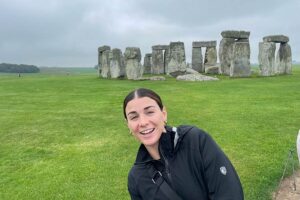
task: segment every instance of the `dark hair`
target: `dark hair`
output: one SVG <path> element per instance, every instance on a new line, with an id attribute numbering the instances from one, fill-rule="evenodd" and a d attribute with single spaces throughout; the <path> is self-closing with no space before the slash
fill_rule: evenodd
<path id="1" fill-rule="evenodd" d="M 159 95 L 153 91 L 149 89 L 144 88 L 140 88 L 130 92 L 125 98 L 123 102 L 123 111 L 125 119 L 127 119 L 126 112 L 125 110 L 128 103 L 129 102 L 135 98 L 149 97 L 150 98 L 154 100 L 158 105 L 161 110 L 163 110 L 163 104 L 161 99 Z"/>

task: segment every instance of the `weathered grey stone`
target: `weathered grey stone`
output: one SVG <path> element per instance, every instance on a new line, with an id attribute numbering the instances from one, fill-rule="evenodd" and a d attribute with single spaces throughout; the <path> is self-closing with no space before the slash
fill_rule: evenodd
<path id="1" fill-rule="evenodd" d="M 105 45 L 103 46 L 102 46 L 98 48 L 98 75 L 99 77 L 102 76 L 102 59 L 104 58 L 102 58 L 104 50 L 105 51 L 109 51 L 110 49 L 110 47 Z"/>
<path id="2" fill-rule="evenodd" d="M 230 38 L 241 39 L 245 38 L 245 39 L 249 38 L 250 34 L 250 32 L 248 31 L 244 31 L 240 30 L 242 31 L 230 30 L 225 30 L 227 31 L 222 31 L 221 34 L 223 38 Z"/>
<path id="3" fill-rule="evenodd" d="M 292 57 L 291 48 L 289 44 L 287 43 L 281 43 L 278 51 L 276 56 L 275 71 L 276 74 L 291 74 L 292 72 Z"/>
<path id="4" fill-rule="evenodd" d="M 289 41 L 289 37 L 284 35 L 269 35 L 271 36 L 267 36 L 263 37 L 263 41 L 265 42 L 269 42 L 282 43 L 287 43 Z"/>
<path id="5" fill-rule="evenodd" d="M 152 50 L 165 50 L 169 48 L 169 45 L 154 45 L 153 47 L 152 45 Z"/>
<path id="6" fill-rule="evenodd" d="M 143 69 L 141 63 L 140 64 L 141 59 L 141 55 L 140 48 L 136 47 L 127 47 L 124 53 L 125 61 L 125 63 L 126 75 L 128 79 L 137 79 L 141 77 L 142 77 L 143 71 Z"/>
<path id="7" fill-rule="evenodd" d="M 164 81 L 167 79 L 165 77 L 161 76 L 152 76 L 154 77 L 150 77 L 149 80 L 156 81 Z"/>
<path id="8" fill-rule="evenodd" d="M 102 51 L 101 54 L 101 76 L 104 78 L 109 78 L 111 77 L 110 72 L 110 50 L 105 50 L 107 51 Z"/>
<path id="9" fill-rule="evenodd" d="M 170 61 L 170 49 L 169 44 L 167 49 L 165 49 L 164 56 L 164 74 L 166 74 L 168 70 L 168 65 L 167 65 Z"/>
<path id="10" fill-rule="evenodd" d="M 98 48 L 98 50 L 99 54 L 101 52 L 103 52 L 107 50 L 111 50 L 110 46 L 105 45 Z"/>
<path id="11" fill-rule="evenodd" d="M 194 48 L 209 47 L 216 47 L 217 43 L 216 41 L 195 41 L 192 43 L 192 47 Z"/>
<path id="12" fill-rule="evenodd" d="M 151 73 L 152 63 L 152 54 L 150 53 L 146 54 L 145 53 L 144 62 L 144 66 L 143 64 L 144 68 L 144 74 L 149 74 Z"/>
<path id="13" fill-rule="evenodd" d="M 204 63 L 205 68 L 209 66 L 213 66 L 216 65 L 217 59 L 217 53 L 215 45 L 214 47 L 207 47 L 205 52 L 205 56 Z"/>
<path id="14" fill-rule="evenodd" d="M 202 51 L 201 47 L 199 48 L 192 48 L 192 69 L 197 70 L 195 71 L 202 73 L 200 72 L 204 72 L 203 61 Z"/>
<path id="15" fill-rule="evenodd" d="M 259 45 L 259 53 L 258 57 L 259 65 L 259 74 L 262 76 L 271 76 L 275 74 L 275 56 L 276 44 L 273 42 L 260 42 Z"/>
<path id="16" fill-rule="evenodd" d="M 165 66 L 163 50 L 152 50 L 152 66 L 151 73 L 154 74 L 163 74 L 165 70 Z"/>
<path id="17" fill-rule="evenodd" d="M 186 61 L 185 54 L 184 43 L 182 42 L 171 42 L 170 45 L 170 52 L 169 57 L 170 59 L 167 65 L 167 74 L 174 75 L 178 72 L 185 72 L 187 67 L 186 66 Z"/>
<path id="18" fill-rule="evenodd" d="M 200 74 L 185 74 L 187 75 L 183 75 L 177 76 L 176 80 L 185 81 L 212 81 L 219 80 L 218 78 L 207 76 Z"/>
<path id="19" fill-rule="evenodd" d="M 232 53 L 233 45 L 235 41 L 235 39 L 231 38 L 223 38 L 220 42 L 219 48 L 219 52 L 220 68 L 220 73 L 222 74 L 229 75 L 230 73 L 230 68 L 232 56 Z"/>
<path id="20" fill-rule="evenodd" d="M 208 74 L 219 74 L 220 68 L 219 70 L 219 66 L 207 66 L 209 67 L 205 67 L 205 73 Z"/>
<path id="21" fill-rule="evenodd" d="M 249 39 L 241 38 L 239 39 L 238 39 L 234 42 L 249 42 Z"/>
<path id="22" fill-rule="evenodd" d="M 120 49 L 119 49 L 116 48 L 111 51 L 110 51 L 109 55 L 110 65 L 110 72 L 111 78 L 118 78 L 123 77 L 125 76 L 125 72 L 124 59 L 122 53 Z"/>
<path id="23" fill-rule="evenodd" d="M 231 61 L 230 72 L 230 77 L 247 77 L 251 75 L 250 56 L 250 44 L 247 42 L 235 42 L 233 45 L 233 49 L 232 54 L 233 56 Z"/>
<path id="24" fill-rule="evenodd" d="M 191 68 L 187 68 L 185 74 L 199 74 L 199 72 Z"/>
<path id="25" fill-rule="evenodd" d="M 137 59 L 140 63 L 141 59 L 141 53 L 140 48 L 136 47 L 127 47 L 124 53 L 124 57 L 127 59 Z"/>

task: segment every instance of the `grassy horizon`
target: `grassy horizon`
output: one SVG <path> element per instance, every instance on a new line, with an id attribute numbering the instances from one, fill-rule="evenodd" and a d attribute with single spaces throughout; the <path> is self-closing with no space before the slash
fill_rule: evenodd
<path id="1" fill-rule="evenodd" d="M 112 80 L 98 78 L 95 70 L 64 71 L 61 73 L 51 72 L 36 74 L 23 74 L 20 78 L 12 74 L 0 74 L 0 199 L 130 199 L 127 190 L 127 174 L 134 161 L 139 144 L 130 136 L 122 115 L 122 100 L 128 92 L 139 87 L 151 88 L 160 94 L 168 112 L 168 124 L 175 126 L 182 124 L 195 125 L 205 130 L 212 136 L 225 152 L 233 163 L 241 179 L 244 189 L 246 199 L 271 199 L 271 194 L 277 187 L 290 149 L 295 150 L 295 143 L 300 124 L 300 66 L 295 66 L 292 75 L 267 77 L 231 78 L 220 76 L 220 81 L 210 82 L 180 82 L 171 77 L 164 81 L 146 81 Z"/>

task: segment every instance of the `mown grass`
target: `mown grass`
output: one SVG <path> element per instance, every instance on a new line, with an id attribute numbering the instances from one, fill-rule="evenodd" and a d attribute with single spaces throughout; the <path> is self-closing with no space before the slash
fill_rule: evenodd
<path id="1" fill-rule="evenodd" d="M 59 73 L 23 74 L 20 78 L 15 74 L 0 74 L 0 199 L 129 199 L 127 191 L 127 174 L 134 160 L 139 145 L 129 134 L 122 115 L 122 102 L 125 95 L 134 88 L 143 87 L 153 89 L 161 95 L 168 110 L 168 121 L 169 125 L 190 124 L 197 125 L 210 133 L 231 159 L 237 170 L 243 185 L 246 199 L 270 199 L 272 191 L 276 189 L 290 149 L 295 150 L 295 142 L 297 133 L 300 128 L 300 66 L 295 66 L 292 75 L 268 77 L 232 78 L 220 76 L 221 80 L 216 82 L 179 82 L 170 77 L 165 81 L 147 81 L 109 80 L 97 78 L 96 72 L 92 71 L 81 73 L 70 71 Z"/>

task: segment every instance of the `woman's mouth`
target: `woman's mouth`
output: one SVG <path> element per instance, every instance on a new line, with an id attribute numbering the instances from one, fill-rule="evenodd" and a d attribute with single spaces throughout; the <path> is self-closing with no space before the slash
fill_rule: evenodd
<path id="1" fill-rule="evenodd" d="M 141 133 L 139 134 L 146 135 L 151 134 L 155 129 L 156 128 L 152 128 L 151 129 L 147 129 L 139 132 Z"/>

